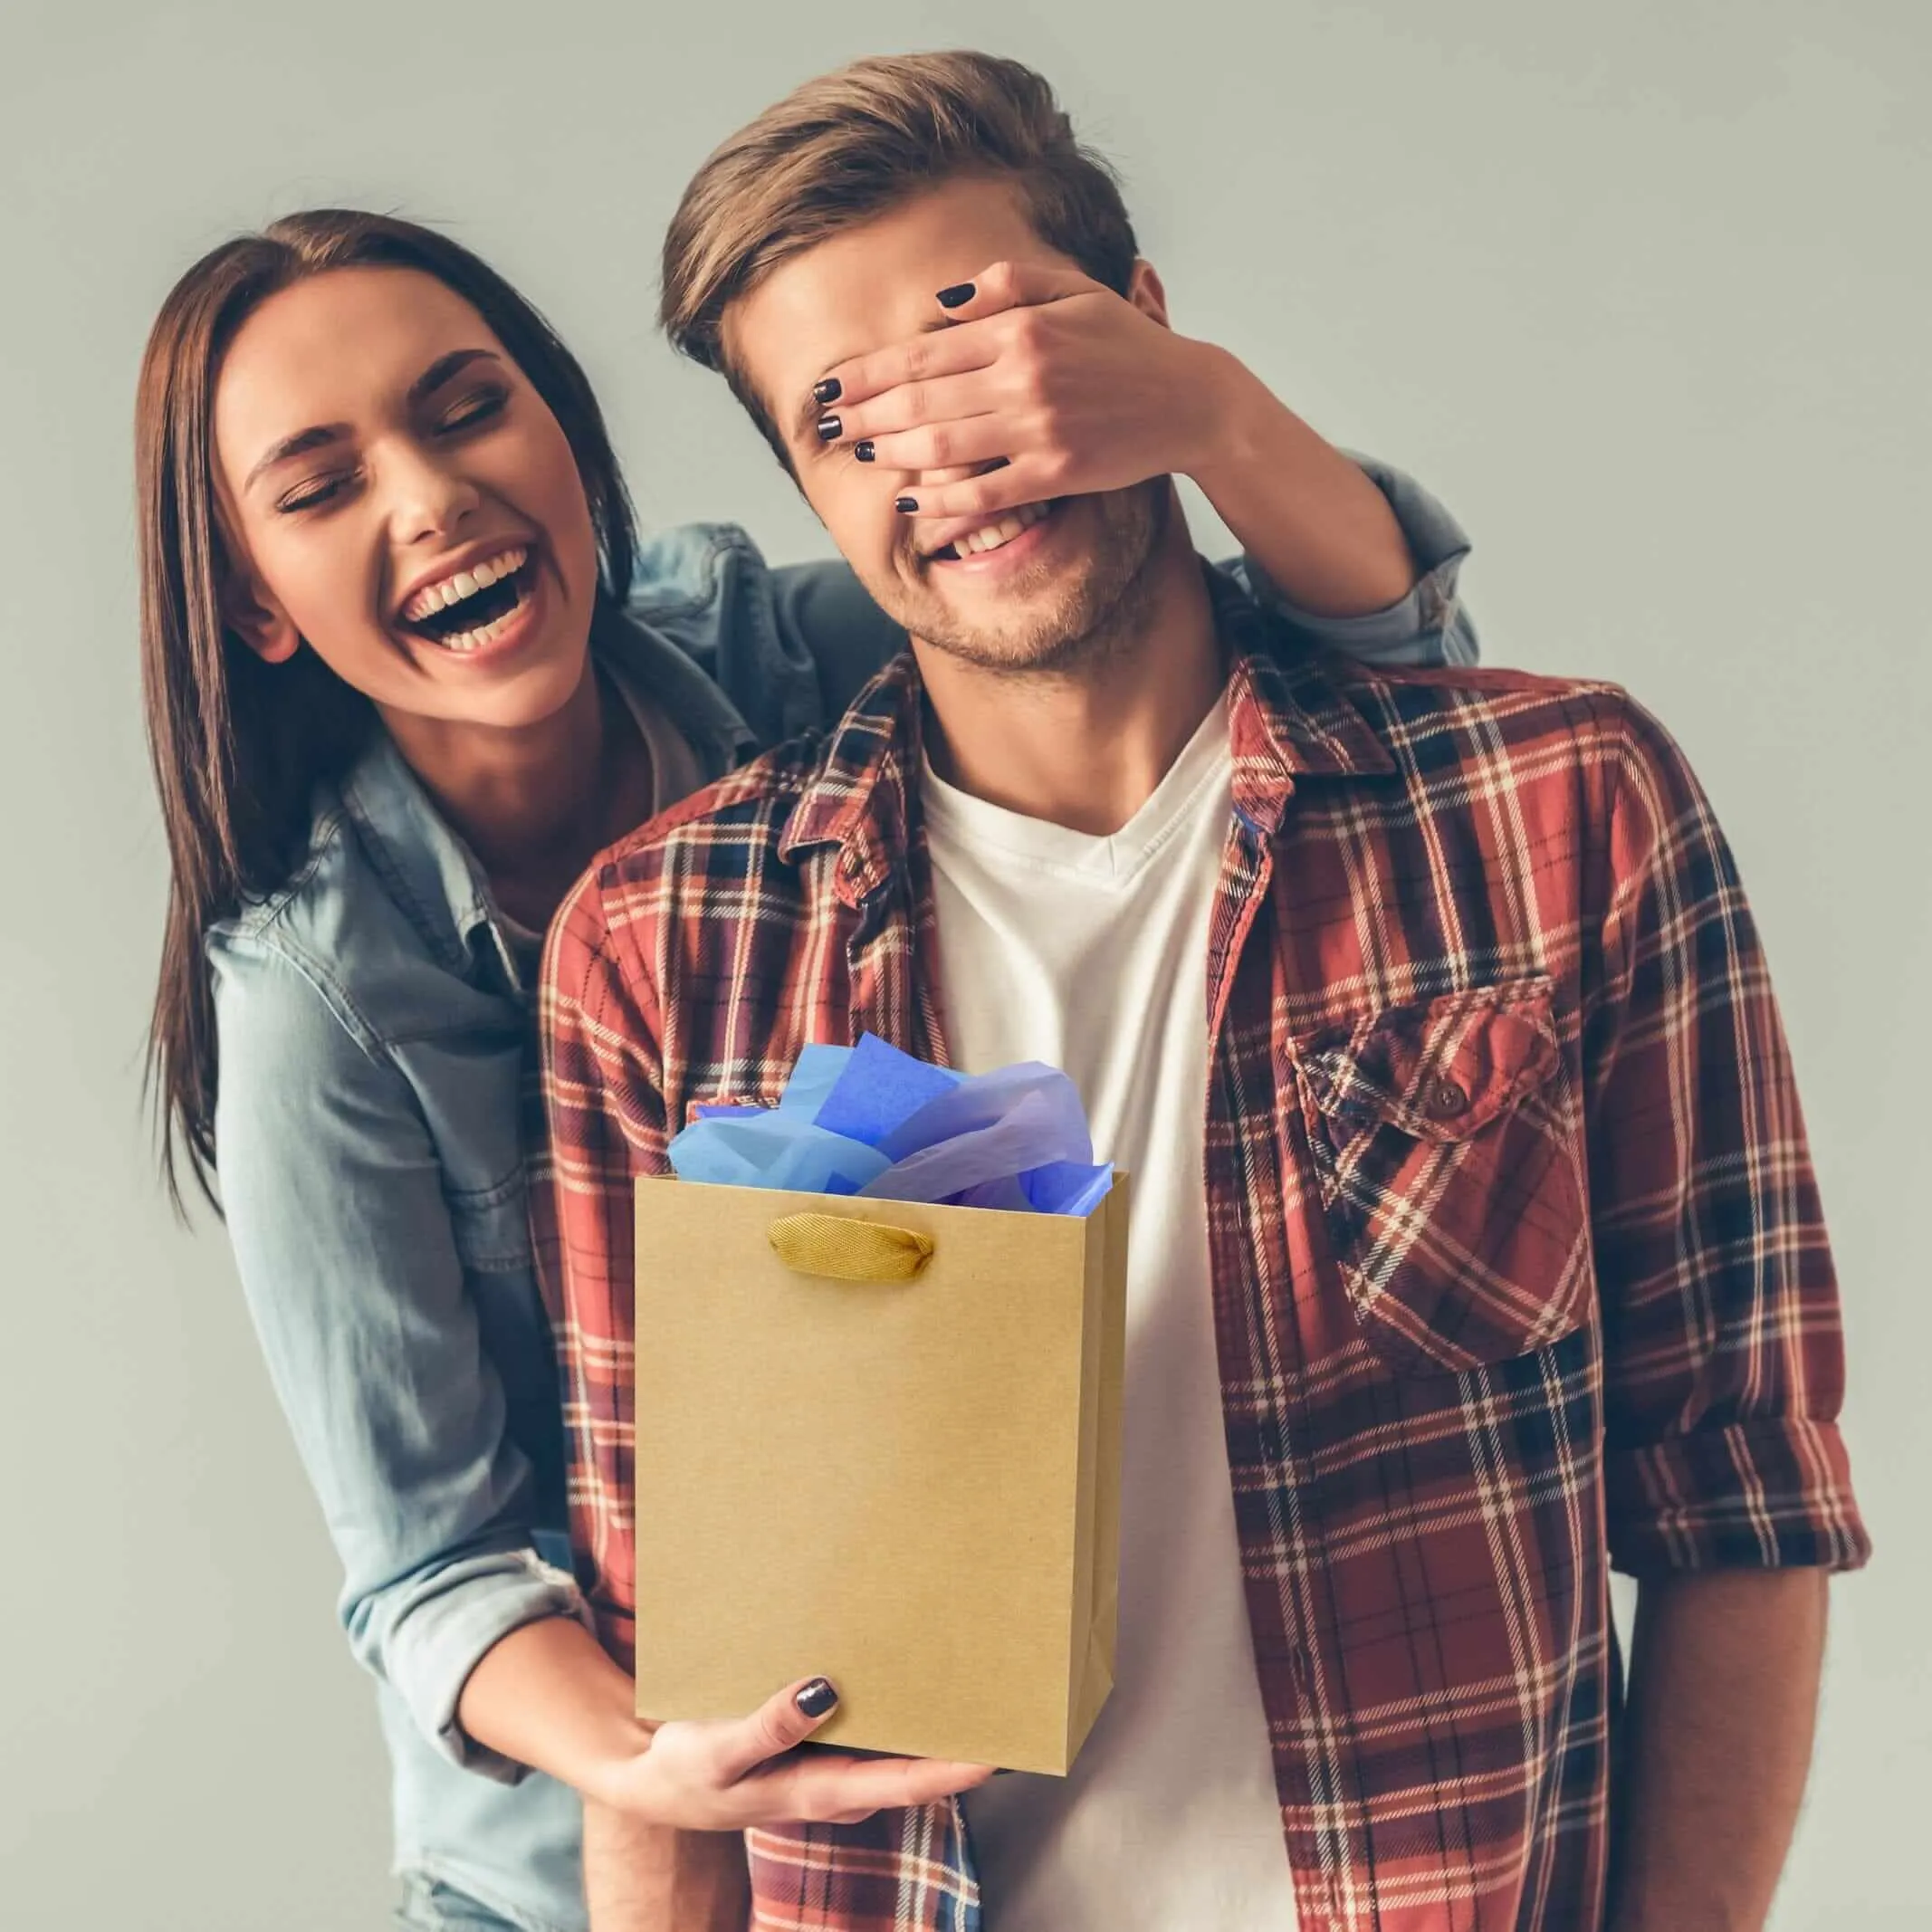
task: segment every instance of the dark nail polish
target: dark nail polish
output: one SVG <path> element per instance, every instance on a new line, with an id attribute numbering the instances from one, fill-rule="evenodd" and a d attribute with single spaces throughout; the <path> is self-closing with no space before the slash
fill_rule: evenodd
<path id="1" fill-rule="evenodd" d="M 827 378 L 815 385 L 812 393 L 815 401 L 821 405 L 827 405 L 838 399 L 842 393 L 842 384 L 838 378 Z"/>
<path id="2" fill-rule="evenodd" d="M 816 1718 L 830 1711 L 838 1701 L 838 1693 L 828 1680 L 819 1677 L 808 1684 L 796 1695 L 795 1701 L 800 1711 L 808 1717 Z"/>
<path id="3" fill-rule="evenodd" d="M 902 513 L 911 513 L 918 509 L 917 499 L 910 496 L 901 496 L 895 499 L 894 508 Z"/>
<path id="4" fill-rule="evenodd" d="M 818 434 L 821 440 L 827 443 L 837 439 L 842 432 L 841 419 L 836 415 L 827 415 L 819 419 L 816 426 Z"/>
<path id="5" fill-rule="evenodd" d="M 958 308 L 971 301 L 975 292 L 975 283 L 968 282 L 948 287 L 938 293 L 937 300 L 942 306 L 950 310 Z"/>
<path id="6" fill-rule="evenodd" d="M 872 439 L 864 439 L 854 445 L 853 454 L 857 461 L 869 464 L 875 460 L 875 445 Z"/>

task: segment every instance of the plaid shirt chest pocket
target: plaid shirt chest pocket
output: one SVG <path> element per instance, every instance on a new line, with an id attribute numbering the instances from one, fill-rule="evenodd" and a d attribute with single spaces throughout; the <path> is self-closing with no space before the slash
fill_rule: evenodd
<path id="1" fill-rule="evenodd" d="M 1393 1368 L 1406 1372 L 1458 1372 L 1540 1350 L 1580 1325 L 1590 1313 L 1592 1270 L 1577 1104 L 1554 1023 L 1551 982 L 1538 978 L 1382 1009 L 1299 1039 L 1294 1051 L 1306 1129 L 1330 1242 L 1356 1320 L 1368 1344 Z"/>

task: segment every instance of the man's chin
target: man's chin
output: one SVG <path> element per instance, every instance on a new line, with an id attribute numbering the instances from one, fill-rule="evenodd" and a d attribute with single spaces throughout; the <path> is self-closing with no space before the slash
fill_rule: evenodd
<path id="1" fill-rule="evenodd" d="M 1049 581 L 953 590 L 932 599 L 923 620 L 910 627 L 921 641 L 948 655 L 987 669 L 1022 671 L 1051 668 L 1061 661 L 1085 627 L 1082 622 L 1085 584 L 1077 575 L 1066 582 L 1057 574 Z"/>
<path id="2" fill-rule="evenodd" d="M 989 670 L 1014 673 L 1066 672 L 1110 652 L 1133 626 L 1133 608 L 1163 522 L 1156 493 L 1144 487 L 1135 491 L 1060 499 L 1048 517 L 990 552 L 920 565 L 911 607 L 895 612 L 913 636 L 951 657 Z"/>

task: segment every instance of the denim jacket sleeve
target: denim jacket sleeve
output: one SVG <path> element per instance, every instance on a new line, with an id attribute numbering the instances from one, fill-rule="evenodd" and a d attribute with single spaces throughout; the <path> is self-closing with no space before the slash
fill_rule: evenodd
<path id="1" fill-rule="evenodd" d="M 505 1392 L 483 1349 L 428 1131 L 407 1083 L 321 974 L 263 936 L 232 934 L 212 947 L 220 1057 L 216 1132 L 222 1198 L 243 1288 L 279 1396 L 346 1573 L 340 1609 L 357 1659 L 398 1691 L 423 1733 L 458 1763 L 509 1784 L 522 1769 L 472 1744 L 457 1726 L 456 1702 L 473 1666 L 508 1631 L 547 1615 L 584 1613 L 575 1580 L 541 1561 L 531 1542 L 532 1469 L 505 1430 Z"/>
<path id="2" fill-rule="evenodd" d="M 1402 531 L 1419 575 L 1406 596 L 1381 611 L 1345 617 L 1325 617 L 1303 611 L 1279 590 L 1255 562 L 1245 556 L 1221 566 L 1267 608 L 1313 644 L 1344 652 L 1375 665 L 1474 665 L 1480 656 L 1477 628 L 1459 600 L 1458 578 L 1471 544 L 1458 521 L 1433 494 L 1404 473 L 1353 452 L 1351 457 L 1384 495 Z"/>

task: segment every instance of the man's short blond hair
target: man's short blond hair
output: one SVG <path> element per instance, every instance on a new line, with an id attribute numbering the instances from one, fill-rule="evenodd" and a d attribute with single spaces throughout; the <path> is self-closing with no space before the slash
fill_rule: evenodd
<path id="1" fill-rule="evenodd" d="M 1138 252 L 1115 173 L 1104 158 L 1080 144 L 1047 81 L 1018 62 L 969 51 L 868 58 L 807 82 L 724 142 L 701 167 L 684 195 L 664 242 L 660 320 L 674 347 L 704 366 L 722 371 L 784 462 L 789 458 L 767 406 L 733 366 L 723 335 L 728 309 L 781 262 L 948 180 L 974 177 L 1008 180 L 1039 237 L 1106 287 L 1125 294 Z"/>

